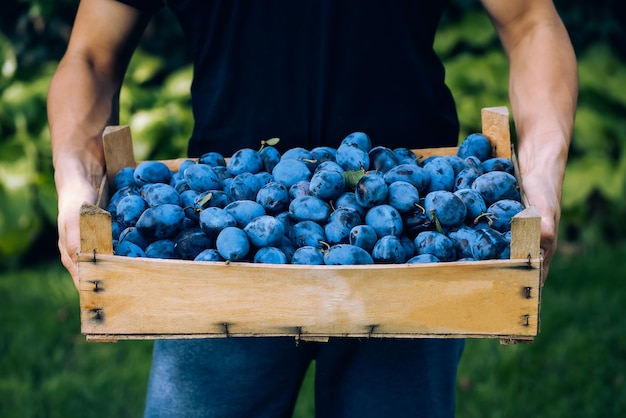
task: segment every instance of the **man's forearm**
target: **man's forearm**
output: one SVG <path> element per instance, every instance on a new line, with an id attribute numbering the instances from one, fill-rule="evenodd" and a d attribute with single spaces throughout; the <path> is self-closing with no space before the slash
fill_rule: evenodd
<path id="1" fill-rule="evenodd" d="M 529 34 L 509 51 L 510 65 L 510 98 L 519 142 L 518 149 L 522 174 L 537 170 L 544 172 L 558 182 L 559 187 L 563 178 L 574 121 L 578 90 L 578 83 L 576 59 L 567 34 L 560 21 L 536 25 Z"/>
<path id="2" fill-rule="evenodd" d="M 89 178 L 100 175 L 104 169 L 104 162 L 101 141 L 101 135 L 104 127 L 117 119 L 117 94 L 119 87 L 116 83 L 108 80 L 97 74 L 87 60 L 79 57 L 66 56 L 61 62 L 57 71 L 51 82 L 48 97 L 48 116 L 51 135 L 54 167 L 57 175 L 63 177 L 65 171 L 70 175 L 77 175 L 76 170 L 81 170 L 84 177 Z M 63 178 L 59 178 L 58 186 L 63 186 Z"/>

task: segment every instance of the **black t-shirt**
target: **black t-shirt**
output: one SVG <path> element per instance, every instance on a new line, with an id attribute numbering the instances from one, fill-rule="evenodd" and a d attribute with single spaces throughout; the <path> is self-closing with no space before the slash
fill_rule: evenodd
<path id="1" fill-rule="evenodd" d="M 171 0 L 166 3 L 179 20 L 194 60 L 194 78 L 191 94 L 195 125 L 189 145 L 189 156 L 198 156 L 207 151 L 218 151 L 228 156 L 242 147 L 258 147 L 262 139 L 280 137 L 278 148 L 282 151 L 297 145 L 309 149 L 319 145 L 337 146 L 344 137 L 354 131 L 367 132 L 374 145 L 417 148 L 455 145 L 458 138 L 458 122 L 452 97 L 444 82 L 444 70 L 432 47 L 435 32 L 447 1 L 353 0 Z M 163 0 L 119 0 L 151 14 L 162 6 Z"/>

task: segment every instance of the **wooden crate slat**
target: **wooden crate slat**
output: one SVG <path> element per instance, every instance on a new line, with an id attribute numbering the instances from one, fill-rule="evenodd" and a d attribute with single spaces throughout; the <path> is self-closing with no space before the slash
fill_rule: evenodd
<path id="1" fill-rule="evenodd" d="M 83 314 L 83 331 L 88 334 L 213 334 L 252 335 L 260 333 L 278 335 L 309 334 L 317 335 L 410 334 L 444 335 L 455 334 L 489 335 L 536 335 L 539 260 L 498 260 L 482 262 L 448 263 L 446 270 L 434 265 L 353 266 L 333 267 L 276 266 L 263 268 L 247 263 L 209 263 L 191 263 L 175 260 L 151 260 L 106 256 L 98 257 L 95 263 L 86 256 L 80 266 L 81 274 L 91 277 L 92 281 L 81 281 L 81 310 Z"/>

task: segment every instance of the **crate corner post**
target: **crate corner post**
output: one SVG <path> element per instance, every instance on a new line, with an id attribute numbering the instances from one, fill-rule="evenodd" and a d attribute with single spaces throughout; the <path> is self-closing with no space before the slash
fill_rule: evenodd
<path id="1" fill-rule="evenodd" d="M 124 125 L 122 126 L 108 126 L 104 129 L 103 136 L 103 144 L 106 166 L 107 177 L 109 184 L 113 184 L 115 176 L 122 168 L 129 167 L 135 167 L 137 163 L 135 159 L 131 132 L 129 126 Z"/>
<path id="2" fill-rule="evenodd" d="M 103 307 L 99 299 L 99 294 L 105 283 L 105 279 L 92 272 L 86 272 L 87 264 L 96 264 L 100 255 L 113 255 L 113 248 L 111 236 L 111 216 L 109 212 L 95 205 L 83 203 L 80 210 L 80 251 L 78 263 L 79 275 L 79 297 L 81 317 L 81 331 L 88 339 L 93 330 L 100 325 L 104 316 Z"/>
<path id="3" fill-rule="evenodd" d="M 481 109 L 481 116 L 482 132 L 490 141 L 492 145 L 492 156 L 499 157 L 510 159 L 512 158 L 512 152 L 510 126 L 510 118 L 509 111 L 507 106 L 498 106 L 496 107 L 487 107 Z"/>

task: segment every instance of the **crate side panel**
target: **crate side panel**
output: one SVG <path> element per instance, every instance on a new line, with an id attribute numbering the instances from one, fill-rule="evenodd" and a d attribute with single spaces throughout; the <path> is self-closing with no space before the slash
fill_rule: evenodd
<path id="1" fill-rule="evenodd" d="M 149 262 L 110 256 L 94 262 L 80 262 L 81 276 L 80 292 L 83 317 L 83 331 L 88 334 L 250 334 L 291 335 L 296 334 L 337 335 L 373 333 L 394 334 L 430 334 L 537 335 L 538 294 L 525 298 L 523 289 L 535 287 L 538 277 L 536 265 L 529 265 L 527 260 L 502 263 L 471 263 L 443 268 L 407 265 L 390 267 L 371 266 L 367 268 L 298 268 L 258 267 L 236 263 L 230 265 L 180 262 Z"/>

